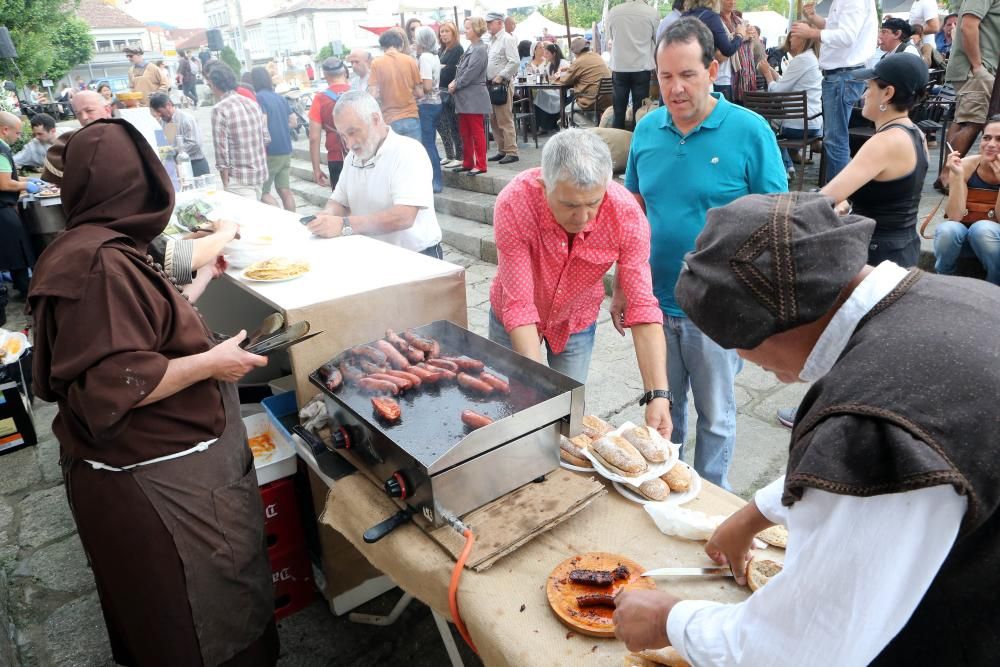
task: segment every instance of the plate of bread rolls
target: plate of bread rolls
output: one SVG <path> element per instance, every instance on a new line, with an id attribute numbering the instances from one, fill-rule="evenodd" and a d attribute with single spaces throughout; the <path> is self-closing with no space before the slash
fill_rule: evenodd
<path id="1" fill-rule="evenodd" d="M 694 469 L 682 461 L 678 461 L 669 471 L 659 477 L 644 482 L 638 485 L 625 483 L 613 482 L 614 487 L 623 497 L 639 504 L 662 503 L 673 505 L 682 505 L 696 498 L 702 489 L 702 482 L 700 477 Z"/>

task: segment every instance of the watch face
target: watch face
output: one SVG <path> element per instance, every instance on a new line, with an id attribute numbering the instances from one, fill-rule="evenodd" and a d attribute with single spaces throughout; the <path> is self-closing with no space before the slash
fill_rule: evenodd
<path id="1" fill-rule="evenodd" d="M 349 236 L 353 234 L 353 230 L 351 226 L 347 225 L 346 225 L 342 227 L 342 236 Z"/>

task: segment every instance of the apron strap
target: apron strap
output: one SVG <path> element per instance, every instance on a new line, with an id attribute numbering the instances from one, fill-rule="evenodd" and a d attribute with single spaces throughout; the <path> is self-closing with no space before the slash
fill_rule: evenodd
<path id="1" fill-rule="evenodd" d="M 205 451 L 210 446 L 218 441 L 218 437 L 213 439 L 201 442 L 190 448 L 176 453 L 121 467 L 114 467 L 98 461 L 84 459 L 85 462 L 91 465 L 94 470 L 105 470 L 119 472 L 130 470 L 135 468 L 182 457 L 195 453 Z"/>

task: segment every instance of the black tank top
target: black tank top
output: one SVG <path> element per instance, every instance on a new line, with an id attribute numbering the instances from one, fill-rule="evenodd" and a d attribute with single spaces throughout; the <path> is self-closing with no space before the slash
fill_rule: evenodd
<path id="1" fill-rule="evenodd" d="M 927 156 L 923 144 L 923 135 L 920 129 L 914 126 L 892 124 L 882 128 L 878 132 L 898 128 L 907 132 L 910 136 L 916 155 L 916 166 L 909 174 L 887 181 L 870 181 L 857 190 L 851 198 L 853 213 L 871 218 L 876 221 L 875 236 L 886 237 L 908 236 L 915 231 L 921 193 L 928 166 Z"/>
<path id="2" fill-rule="evenodd" d="M 1000 190 L 1000 184 L 992 184 L 987 182 L 978 175 L 978 166 L 977 168 L 970 177 L 967 182 L 968 187 L 971 188 L 996 191 Z"/>

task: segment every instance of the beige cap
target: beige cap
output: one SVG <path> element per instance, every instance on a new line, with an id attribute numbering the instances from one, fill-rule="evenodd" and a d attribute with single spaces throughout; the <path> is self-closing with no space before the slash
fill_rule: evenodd
<path id="1" fill-rule="evenodd" d="M 589 41 L 581 37 L 576 37 L 578 38 L 573 39 L 570 45 L 570 49 L 572 53 L 577 54 L 581 53 L 584 49 L 589 47 L 590 45 Z"/>

